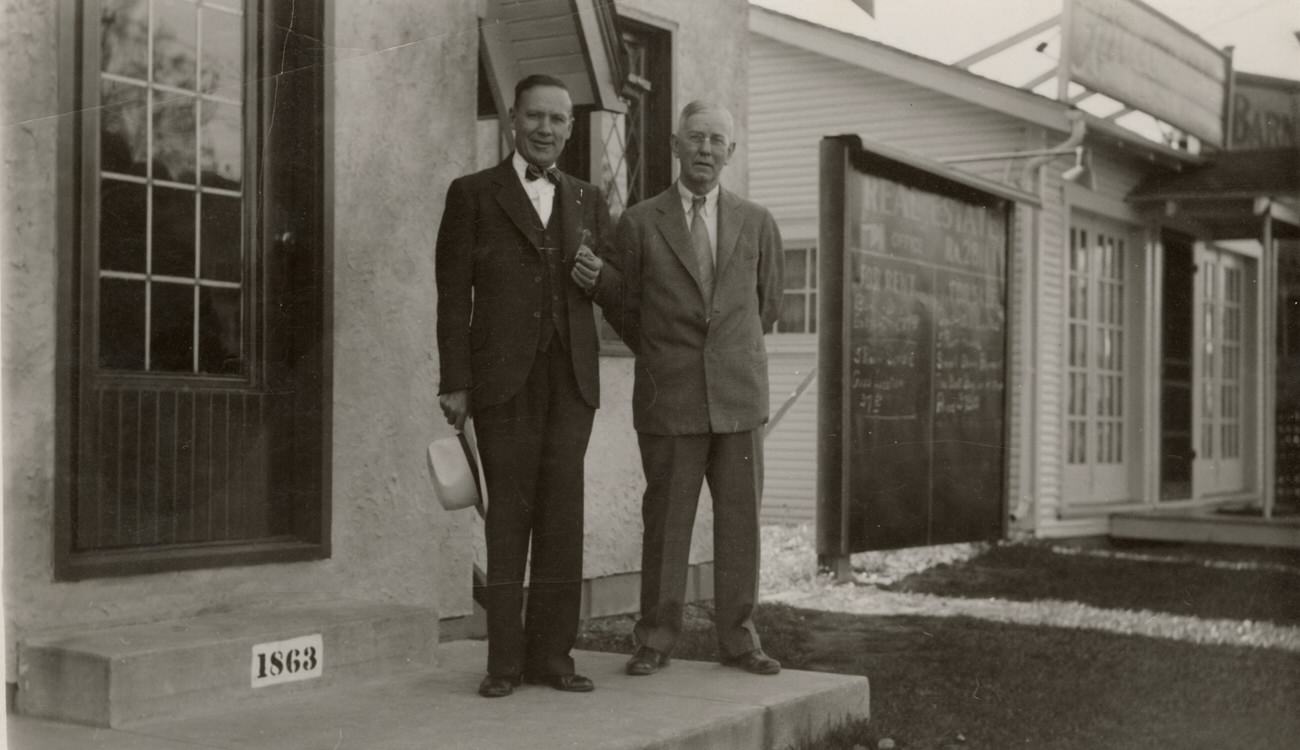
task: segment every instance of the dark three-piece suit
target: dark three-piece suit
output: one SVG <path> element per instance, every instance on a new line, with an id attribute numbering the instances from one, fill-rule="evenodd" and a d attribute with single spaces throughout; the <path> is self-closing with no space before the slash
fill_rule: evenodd
<path id="1" fill-rule="evenodd" d="M 597 334 L 591 299 L 569 278 L 573 258 L 586 230 L 598 253 L 609 222 L 607 205 L 596 186 L 556 172 L 556 190 L 550 221 L 544 226 L 508 158 L 497 166 L 456 180 L 450 186 L 436 244 L 437 340 L 441 361 L 440 395 L 468 389 L 489 500 L 486 522 L 488 566 L 485 592 L 489 641 L 488 674 L 499 676 L 573 674 L 572 648 L 578 627 L 582 573 L 584 458 L 599 397 Z M 527 612 L 519 621 L 530 542 L 532 555 Z"/>

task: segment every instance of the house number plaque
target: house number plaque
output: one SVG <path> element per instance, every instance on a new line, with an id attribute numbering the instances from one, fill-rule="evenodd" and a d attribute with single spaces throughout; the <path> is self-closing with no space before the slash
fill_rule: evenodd
<path id="1" fill-rule="evenodd" d="M 257 644 L 252 647 L 251 670 L 251 688 L 258 688 L 272 685 L 318 678 L 322 675 L 324 658 L 322 637 L 319 633 L 291 639 Z"/>

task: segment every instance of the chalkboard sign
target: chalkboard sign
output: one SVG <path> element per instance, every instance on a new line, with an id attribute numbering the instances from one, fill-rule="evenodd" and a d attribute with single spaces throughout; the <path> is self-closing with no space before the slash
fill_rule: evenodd
<path id="1" fill-rule="evenodd" d="M 820 359 L 819 550 L 823 555 L 1001 537 L 1004 529 L 1007 257 L 1012 200 L 953 179 L 951 170 L 860 148 L 855 139 L 837 138 L 823 141 L 821 276 L 823 290 Z"/>

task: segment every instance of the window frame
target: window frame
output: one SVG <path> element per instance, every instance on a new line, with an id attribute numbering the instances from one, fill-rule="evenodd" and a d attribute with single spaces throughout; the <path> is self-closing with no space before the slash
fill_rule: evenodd
<path id="1" fill-rule="evenodd" d="M 782 310 L 794 296 L 800 297 L 805 311 L 804 325 L 802 330 L 782 330 L 780 320 L 776 323 L 774 334 L 783 337 L 817 337 L 818 307 L 816 300 L 819 291 L 818 264 L 818 249 L 816 241 L 788 243 L 782 248 L 785 255 L 785 267 L 789 268 L 789 252 L 803 252 L 805 259 L 804 286 L 796 288 L 786 287 L 783 278 L 783 289 Z"/>

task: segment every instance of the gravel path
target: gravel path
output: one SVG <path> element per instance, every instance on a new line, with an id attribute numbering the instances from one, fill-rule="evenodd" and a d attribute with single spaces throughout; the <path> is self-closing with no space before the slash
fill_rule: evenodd
<path id="1" fill-rule="evenodd" d="M 856 584 L 836 584 L 828 577 L 815 575 L 816 558 L 812 531 L 807 527 L 763 527 L 761 594 L 764 600 L 821 611 L 876 615 L 963 616 L 1008 623 L 1091 629 L 1204 644 L 1253 646 L 1300 652 L 1300 628 L 1248 621 L 1209 619 L 1141 610 L 1113 610 L 1060 600 L 1021 602 L 993 598 L 973 599 L 887 591 L 878 588 L 939 564 L 964 561 L 980 553 L 984 545 L 964 544 L 856 554 L 852 556 Z M 1082 552 L 1061 546 L 1060 554 L 1110 554 L 1100 551 Z"/>

